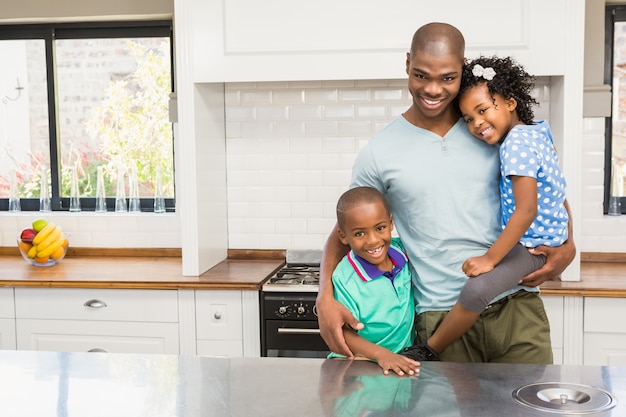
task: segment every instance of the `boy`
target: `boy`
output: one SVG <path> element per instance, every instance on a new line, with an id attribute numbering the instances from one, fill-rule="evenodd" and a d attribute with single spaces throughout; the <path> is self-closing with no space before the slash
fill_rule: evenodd
<path id="1" fill-rule="evenodd" d="M 349 347 L 357 355 L 376 361 L 386 375 L 391 371 L 399 375 L 416 375 L 419 371 L 419 362 L 398 354 L 411 345 L 415 336 L 413 328 L 414 310 L 411 277 L 407 256 L 399 239 L 392 238 L 393 222 L 388 206 L 382 194 L 376 189 L 369 187 L 356 187 L 344 193 L 340 198 L 337 205 L 338 238 L 351 249 L 336 267 L 332 276 L 335 298 L 343 304 L 366 326 L 356 334 L 352 329 L 344 328 L 344 336 Z M 340 357 L 332 353 L 329 357 Z"/>

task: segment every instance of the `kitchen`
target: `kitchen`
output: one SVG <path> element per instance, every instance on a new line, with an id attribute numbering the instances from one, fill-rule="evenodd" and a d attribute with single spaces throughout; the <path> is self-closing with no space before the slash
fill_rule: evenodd
<path id="1" fill-rule="evenodd" d="M 354 69 L 353 62 L 367 55 L 367 51 L 346 57 L 338 53 L 318 54 L 312 63 L 306 57 L 275 54 L 263 65 L 263 58 L 252 59 L 236 49 L 251 46 L 238 44 L 246 39 L 234 37 L 228 70 L 241 67 L 238 73 L 215 68 L 215 75 L 233 77 L 226 84 L 197 74 L 191 69 L 208 65 L 193 51 L 213 46 L 195 44 L 197 37 L 207 30 L 219 30 L 207 16 L 222 16 L 219 10 L 206 10 L 209 4 L 180 1 L 173 4 L 152 2 L 148 13 L 132 2 L 109 2 L 98 9 L 99 16 L 134 15 L 173 15 L 177 29 L 179 137 L 188 139 L 177 144 L 177 197 L 180 207 L 175 214 L 157 217 L 106 217 L 98 223 L 94 213 L 58 216 L 65 230 L 74 230 L 72 245 L 78 247 L 140 248 L 149 247 L 181 249 L 183 275 L 191 277 L 201 274 L 227 257 L 229 251 L 254 249 L 271 250 L 320 248 L 333 223 L 334 201 L 347 182 L 352 161 L 356 152 L 369 136 L 405 107 L 407 102 L 404 77 L 404 33 L 393 53 L 378 61 L 380 67 Z M 583 117 L 583 93 L 575 86 L 582 86 L 583 41 L 586 54 L 598 53 L 597 38 L 583 40 L 583 18 L 603 22 L 603 2 L 588 2 L 584 13 L 579 3 L 567 3 L 565 11 L 581 25 L 564 25 L 567 55 L 557 76 L 538 67 L 550 118 L 555 120 L 567 134 L 567 143 L 560 147 L 570 186 L 569 200 L 577 209 L 574 216 L 578 252 L 618 253 L 625 247 L 622 219 L 602 216 L 602 186 L 604 131 L 604 117 Z M 29 215 L 11 216 L 1 213 L 2 246 L 12 247 L 16 232 Z M 582 328 L 576 314 L 566 314 L 564 335 L 567 342 L 582 345 Z M 91 13 L 68 3 L 68 8 L 58 4 L 48 17 L 86 16 Z M 585 60 L 585 86 L 596 87 L 602 86 L 602 71 L 589 71 Z M 21 1 L 13 15 L 6 11 L 9 19 L 32 19 L 24 10 L 43 10 Z M 561 300 L 561 310 L 579 312 L 582 307 L 580 297 L 566 297 Z M 296 60 L 319 75 L 294 78 L 286 72 L 294 69 Z M 564 348 L 564 363 L 581 363 L 581 349 Z M 327 121 L 318 114 L 322 105 L 334 112 L 335 117 Z M 579 269 L 575 263 L 568 271 L 566 280 L 577 281 Z M 245 3 L 232 2 L 230 13 L 238 13 Z M 348 42 L 332 48 L 341 51 L 355 44 Z M 247 21 L 235 22 L 234 35 L 246 35 L 235 31 Z M 284 108 L 291 105 L 290 115 L 294 120 L 286 120 Z M 294 46 L 285 41 L 279 46 L 289 51 Z M 306 38 L 315 47 L 324 49 L 314 39 Z M 563 103 L 555 104 L 554 97 L 561 97 Z M 581 119 L 584 123 L 585 131 L 578 129 Z M 203 200 L 199 196 L 212 196 L 214 200 Z M 312 102 L 302 102 L 303 97 L 312 97 Z M 225 107 L 225 120 L 218 119 Z M 588 88 L 593 96 L 599 88 Z M 520 2 L 522 8 L 534 2 Z M 253 124 L 248 121 L 253 114 L 256 119 Z M 211 137 L 223 140 L 204 140 Z"/>

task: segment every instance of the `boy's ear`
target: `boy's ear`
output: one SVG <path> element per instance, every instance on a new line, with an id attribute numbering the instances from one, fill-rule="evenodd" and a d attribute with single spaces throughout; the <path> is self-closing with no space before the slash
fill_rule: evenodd
<path id="1" fill-rule="evenodd" d="M 338 228 L 337 230 L 339 238 L 343 245 L 348 245 L 348 243 L 346 237 L 346 236 L 342 230 Z"/>

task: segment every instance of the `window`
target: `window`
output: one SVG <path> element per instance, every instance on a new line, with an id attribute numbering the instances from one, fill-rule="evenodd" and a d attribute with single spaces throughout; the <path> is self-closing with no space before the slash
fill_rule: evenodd
<path id="1" fill-rule="evenodd" d="M 626 173 L 626 6 L 607 6 L 606 11 L 605 40 L 605 83 L 612 85 L 612 111 L 611 117 L 607 119 L 606 125 L 604 214 L 608 214 L 611 200 L 620 202 L 619 212 L 626 213 L 626 191 L 624 180 Z"/>
<path id="2" fill-rule="evenodd" d="M 0 26 L 0 56 L 5 64 L 0 67 L 0 178 L 0 210 L 8 210 L 10 197 L 18 197 L 22 210 L 39 210 L 42 177 L 47 177 L 52 210 L 70 210 L 70 196 L 78 194 L 81 211 L 95 210 L 98 171 L 102 172 L 108 211 L 114 211 L 118 190 L 128 200 L 132 188 L 136 190 L 142 211 L 153 211 L 157 182 L 167 210 L 174 210 L 174 175 L 173 130 L 169 118 L 169 98 L 173 89 L 172 26 L 170 21 L 143 21 L 139 22 L 95 22 L 78 24 Z"/>

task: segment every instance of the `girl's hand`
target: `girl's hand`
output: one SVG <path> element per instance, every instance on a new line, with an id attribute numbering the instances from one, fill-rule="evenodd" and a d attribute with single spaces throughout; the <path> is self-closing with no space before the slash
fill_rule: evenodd
<path id="1" fill-rule="evenodd" d="M 463 272 L 469 277 L 475 277 L 479 275 L 493 270 L 495 266 L 493 262 L 484 255 L 481 256 L 468 258 L 464 263 L 462 267 Z"/>

